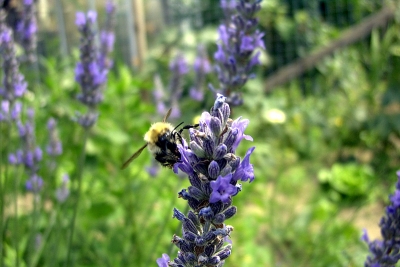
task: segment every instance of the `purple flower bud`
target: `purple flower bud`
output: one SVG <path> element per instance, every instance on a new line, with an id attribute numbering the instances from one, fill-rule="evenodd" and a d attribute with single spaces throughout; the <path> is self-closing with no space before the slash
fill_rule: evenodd
<path id="1" fill-rule="evenodd" d="M 195 87 L 191 87 L 189 93 L 191 98 L 197 101 L 202 101 L 204 97 L 204 95 L 203 91 Z"/>
<path id="2" fill-rule="evenodd" d="M 97 13 L 95 11 L 91 10 L 89 10 L 87 14 L 87 16 L 88 22 L 93 23 L 95 23 L 97 18 Z"/>
<path id="3" fill-rule="evenodd" d="M 185 219 L 185 215 L 177 209 L 175 207 L 173 211 L 174 212 L 173 217 L 174 218 L 178 219 L 179 221 L 183 221 Z"/>
<path id="4" fill-rule="evenodd" d="M 184 217 L 183 222 L 182 226 L 185 232 L 191 232 L 195 234 L 198 234 L 198 231 L 196 227 L 191 220 L 187 219 L 188 218 L 185 218 Z"/>
<path id="5" fill-rule="evenodd" d="M 216 110 L 222 107 L 225 102 L 226 98 L 226 97 L 221 94 L 217 94 L 217 97 L 214 103 L 214 110 Z"/>
<path id="6" fill-rule="evenodd" d="M 236 214 L 237 210 L 238 209 L 234 206 L 232 206 L 230 207 L 222 213 L 225 215 L 225 220 L 230 218 L 234 216 Z"/>
<path id="7" fill-rule="evenodd" d="M 198 200 L 201 200 L 205 198 L 205 195 L 201 190 L 194 186 L 189 186 L 188 189 L 190 195 L 194 198 Z"/>
<path id="8" fill-rule="evenodd" d="M 229 256 L 231 253 L 232 248 L 231 245 L 227 245 L 225 248 L 217 253 L 216 256 L 220 258 L 220 260 L 224 260 L 229 257 Z"/>
<path id="9" fill-rule="evenodd" d="M 210 177 L 210 178 L 215 179 L 217 178 L 220 172 L 220 168 L 217 162 L 215 161 L 213 161 L 209 164 L 208 169 L 208 173 Z"/>
<path id="10" fill-rule="evenodd" d="M 211 131 L 214 135 L 215 137 L 219 137 L 220 134 L 222 130 L 222 126 L 221 122 L 218 118 L 212 117 L 211 117 L 209 125 Z"/>
<path id="11" fill-rule="evenodd" d="M 22 111 L 22 104 L 20 102 L 16 102 L 13 107 L 11 113 L 11 118 L 12 120 L 16 120 L 19 119 L 21 111 Z"/>
<path id="12" fill-rule="evenodd" d="M 206 208 L 202 208 L 199 212 L 199 216 L 204 218 L 206 221 L 210 221 L 214 218 L 214 214 L 211 208 L 209 207 L 204 207 Z"/>
<path id="13" fill-rule="evenodd" d="M 75 22 L 76 26 L 81 27 L 83 27 L 86 22 L 86 17 L 84 13 L 82 12 L 78 12 L 77 11 L 76 16 Z"/>
<path id="14" fill-rule="evenodd" d="M 8 160 L 10 164 L 15 165 L 20 163 L 20 162 L 16 154 L 10 154 L 9 156 L 9 160 Z"/>
<path id="15" fill-rule="evenodd" d="M 36 147 L 34 151 L 34 160 L 37 161 L 41 161 L 42 157 L 43 154 L 41 149 L 40 147 Z"/>
<path id="16" fill-rule="evenodd" d="M 193 243 L 195 242 L 197 237 L 199 236 L 194 233 L 189 231 L 185 231 L 183 235 L 183 238 L 188 241 Z M 184 259 L 185 261 L 187 260 L 185 259 Z"/>
<path id="17" fill-rule="evenodd" d="M 29 191 L 33 191 L 31 192 L 37 193 L 40 191 L 43 186 L 43 182 L 42 178 L 35 174 L 34 173 L 26 182 L 26 189 Z"/>
<path id="18" fill-rule="evenodd" d="M 190 141 L 190 148 L 193 152 L 198 158 L 203 158 L 205 157 L 205 153 L 202 147 L 195 142 L 194 141 Z"/>
<path id="19" fill-rule="evenodd" d="M 214 147 L 214 142 L 210 137 L 206 137 L 205 139 L 204 137 L 203 144 L 203 148 L 207 157 L 209 158 L 213 155 Z"/>
<path id="20" fill-rule="evenodd" d="M 219 144 L 214 151 L 213 158 L 216 160 L 222 159 L 226 154 L 227 152 L 227 146 L 224 144 Z"/>

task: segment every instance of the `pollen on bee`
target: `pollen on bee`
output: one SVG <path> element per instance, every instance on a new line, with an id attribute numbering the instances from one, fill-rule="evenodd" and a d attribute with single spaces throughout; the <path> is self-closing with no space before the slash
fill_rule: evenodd
<path id="1" fill-rule="evenodd" d="M 146 142 L 151 143 L 156 143 L 159 137 L 169 131 L 171 132 L 174 128 L 172 124 L 164 122 L 159 122 L 152 124 L 152 125 L 147 133 L 145 134 L 144 139 Z"/>

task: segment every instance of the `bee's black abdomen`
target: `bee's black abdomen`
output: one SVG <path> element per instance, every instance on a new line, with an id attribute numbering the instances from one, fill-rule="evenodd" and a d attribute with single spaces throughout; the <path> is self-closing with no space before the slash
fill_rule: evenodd
<path id="1" fill-rule="evenodd" d="M 155 154 L 155 159 L 159 162 L 160 162 L 162 166 L 170 168 L 172 168 L 175 163 L 181 160 L 181 155 L 178 149 L 175 138 L 175 135 L 168 132 L 166 133 L 160 136 L 156 143 L 155 143 L 157 147 L 161 148 L 159 149 L 161 150 L 156 153 Z"/>

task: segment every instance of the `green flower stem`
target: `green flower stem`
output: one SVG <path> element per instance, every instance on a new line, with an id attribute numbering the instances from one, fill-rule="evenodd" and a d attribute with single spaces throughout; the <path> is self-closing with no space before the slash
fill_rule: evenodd
<path id="1" fill-rule="evenodd" d="M 4 243 L 5 221 L 5 213 L 4 215 L 6 197 L 5 199 L 6 188 L 8 180 L 8 171 L 9 173 L 8 167 L 7 158 L 3 159 L 3 154 L 0 152 L 0 202 L 1 200 L 0 207 L 0 260 L 1 258 L 0 266 L 4 267 L 5 265 L 3 253 L 4 249 L 3 247 Z M 9 122 L 8 124 L 5 124 L 6 127 L 4 136 L 0 134 L 0 144 L 9 144 L 11 125 Z M 16 248 L 16 266 L 19 266 L 19 259 L 18 240 L 18 236 L 17 232 L 13 235 Z M 16 216 L 18 211 L 17 202 L 17 190 L 15 187 L 13 188 L 15 195 L 15 200 L 13 204 L 13 208 Z M 9 151 L 9 147 L 10 146 L 6 145 L 4 155 L 8 155 Z M 14 226 L 16 231 L 18 228 L 17 215 L 15 223 L 16 222 Z M 3 168 L 3 160 L 5 163 Z"/>
<path id="2" fill-rule="evenodd" d="M 35 252 L 36 248 L 35 247 L 36 238 L 38 231 L 38 227 L 37 227 L 39 219 L 38 204 L 38 202 L 40 197 L 37 192 L 33 192 L 33 211 L 31 227 L 31 231 L 29 244 L 28 257 L 28 267 L 32 267 L 36 265 L 33 265 L 33 259 Z"/>
<path id="3" fill-rule="evenodd" d="M 155 236 L 156 238 L 151 246 L 151 249 L 149 250 L 151 253 L 148 258 L 145 266 L 150 266 L 152 261 L 153 263 L 154 261 L 154 255 L 157 245 L 161 243 L 159 238 L 165 230 L 169 221 L 170 221 L 171 215 L 171 210 L 174 208 L 178 198 L 176 196 L 171 203 L 169 208 L 167 210 L 166 208 L 165 218 L 163 219 L 163 223 L 158 232 Z M 179 183 L 178 181 L 176 188 L 176 192 L 181 188 L 183 179 L 179 178 L 178 179 Z"/>
<path id="4" fill-rule="evenodd" d="M 86 150 L 86 145 L 89 134 L 89 129 L 85 128 L 84 133 L 82 150 L 79 159 L 78 163 L 77 178 L 78 186 L 77 184 L 76 195 L 76 202 L 74 206 L 73 212 L 73 216 L 70 225 L 70 232 L 68 241 L 66 266 L 72 266 L 75 264 L 72 264 L 71 259 L 71 254 L 73 237 L 74 233 L 77 214 L 80 197 L 81 193 L 82 181 L 82 176 L 85 162 Z"/>

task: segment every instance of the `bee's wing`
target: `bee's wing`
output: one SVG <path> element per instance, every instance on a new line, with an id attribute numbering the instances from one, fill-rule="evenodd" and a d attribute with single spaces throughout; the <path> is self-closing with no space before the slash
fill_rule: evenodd
<path id="1" fill-rule="evenodd" d="M 163 122 L 167 122 L 166 121 L 170 115 L 172 110 L 172 108 L 170 108 L 167 113 L 163 120 Z"/>
<path id="2" fill-rule="evenodd" d="M 144 145 L 129 158 L 121 167 L 121 169 L 125 169 L 134 159 L 136 159 L 147 146 L 148 145 L 147 143 Z"/>

